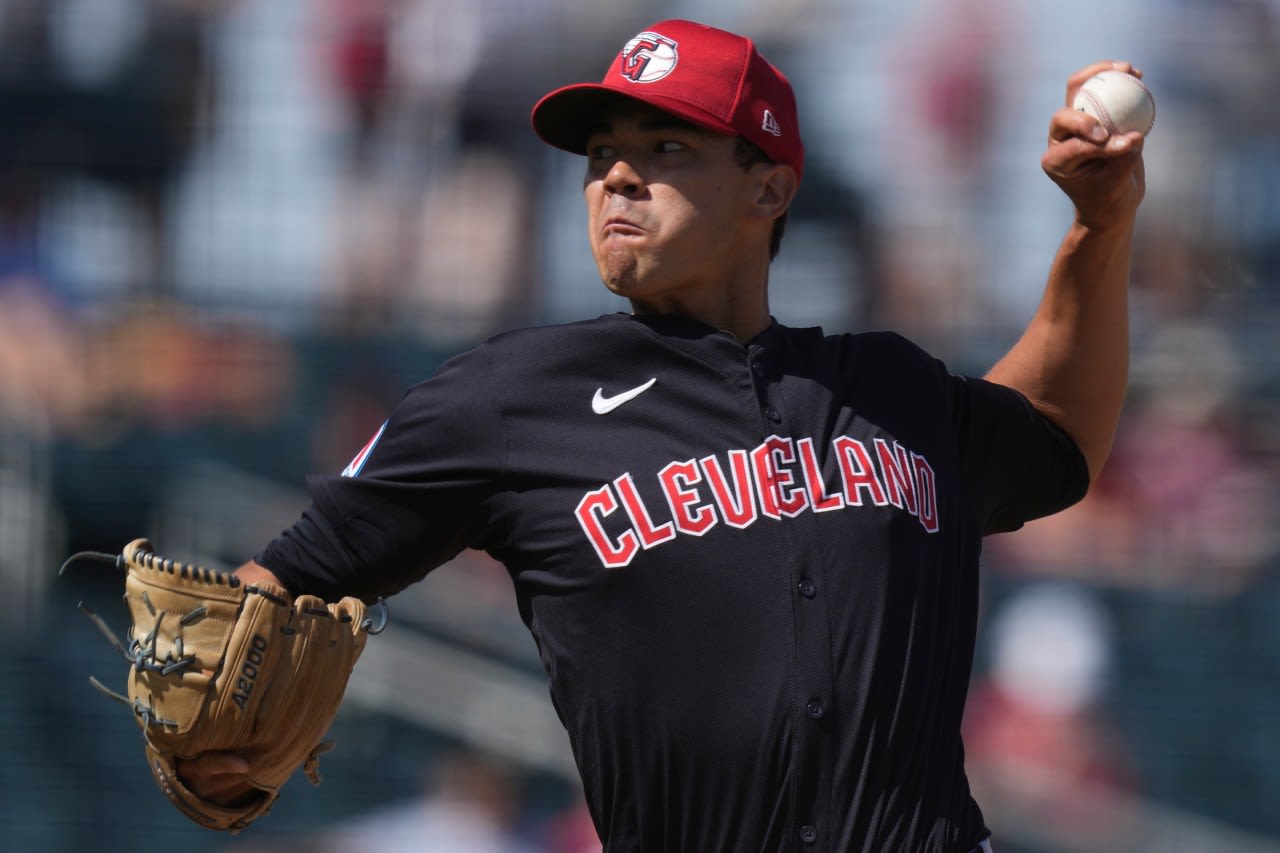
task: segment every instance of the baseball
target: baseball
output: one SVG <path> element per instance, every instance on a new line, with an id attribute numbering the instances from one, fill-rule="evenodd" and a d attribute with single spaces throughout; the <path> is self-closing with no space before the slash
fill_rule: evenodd
<path id="1" fill-rule="evenodd" d="M 1076 95 L 1072 106 L 1096 118 L 1112 133 L 1141 132 L 1145 137 L 1154 125 L 1155 114 L 1154 100 L 1149 90 L 1138 77 L 1124 72 L 1111 70 L 1101 72 L 1086 80 Z"/>

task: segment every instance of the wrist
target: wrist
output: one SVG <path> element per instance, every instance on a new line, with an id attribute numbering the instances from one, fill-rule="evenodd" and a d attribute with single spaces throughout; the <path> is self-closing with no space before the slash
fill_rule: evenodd
<path id="1" fill-rule="evenodd" d="M 261 587 L 265 585 L 269 588 L 272 586 L 287 590 L 287 588 L 275 574 L 265 567 L 251 560 L 235 570 L 234 575 L 245 585 Z"/>
<path id="2" fill-rule="evenodd" d="M 1077 211 L 1071 227 L 1071 235 L 1079 239 L 1088 238 L 1107 238 L 1124 241 L 1128 241 L 1132 239 L 1136 222 L 1136 211 L 1123 215 L 1112 215 L 1092 217 Z"/>

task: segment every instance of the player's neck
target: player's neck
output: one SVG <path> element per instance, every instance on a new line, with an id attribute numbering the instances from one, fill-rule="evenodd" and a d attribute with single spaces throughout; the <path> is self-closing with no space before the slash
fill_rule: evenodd
<path id="1" fill-rule="evenodd" d="M 633 313 L 637 315 L 676 315 L 685 316 L 730 334 L 744 344 L 766 329 L 772 321 L 765 287 L 738 289 L 722 288 L 710 293 L 691 294 L 684 292 L 672 297 L 650 300 L 631 300 Z"/>
<path id="2" fill-rule="evenodd" d="M 767 253 L 743 251 L 721 259 L 729 262 L 693 271 L 687 277 L 670 281 L 630 295 L 633 312 L 638 315 L 678 315 L 688 317 L 711 327 L 727 332 L 745 344 L 769 326 L 772 321 L 769 305 L 768 290 L 770 268 Z"/>

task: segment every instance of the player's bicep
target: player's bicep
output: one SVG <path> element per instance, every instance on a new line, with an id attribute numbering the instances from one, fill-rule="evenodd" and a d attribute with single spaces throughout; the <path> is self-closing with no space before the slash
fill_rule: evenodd
<path id="1" fill-rule="evenodd" d="M 1025 397 L 1012 389 L 982 380 L 957 377 L 955 414 L 962 472 L 970 486 L 984 534 L 1012 531 L 1021 527 L 1025 522 L 1058 512 L 1080 500 L 1088 489 L 1088 468 L 1080 448 L 1063 430 L 1039 413 Z"/>

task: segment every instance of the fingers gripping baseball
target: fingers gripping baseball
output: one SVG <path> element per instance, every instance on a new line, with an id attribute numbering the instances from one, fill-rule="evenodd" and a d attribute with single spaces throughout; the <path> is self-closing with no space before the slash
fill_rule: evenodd
<path id="1" fill-rule="evenodd" d="M 1087 226 L 1102 228 L 1129 222 L 1145 196 L 1145 175 L 1142 157 L 1145 140 L 1142 132 L 1113 133 L 1095 116 L 1070 106 L 1085 83 L 1100 72 L 1118 71 L 1141 78 L 1141 73 L 1128 62 L 1097 62 L 1072 74 L 1066 87 L 1066 105 L 1055 112 L 1050 123 L 1048 146 L 1042 158 L 1042 168 L 1072 201 L 1076 208 L 1078 221 Z"/>

